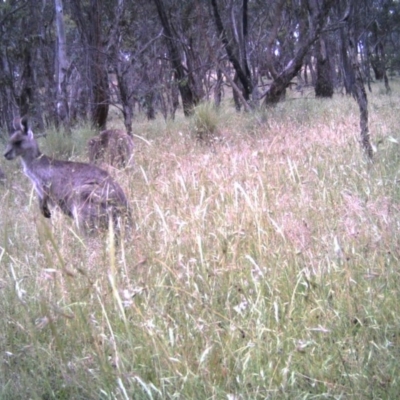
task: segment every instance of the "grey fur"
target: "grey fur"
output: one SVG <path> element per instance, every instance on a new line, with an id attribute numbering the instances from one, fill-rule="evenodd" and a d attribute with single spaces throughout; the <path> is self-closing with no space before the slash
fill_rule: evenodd
<path id="1" fill-rule="evenodd" d="M 0 183 L 4 183 L 4 182 L 6 178 L 5 174 L 0 167 Z"/>
<path id="2" fill-rule="evenodd" d="M 134 143 L 132 137 L 123 131 L 116 129 L 111 130 L 106 130 L 101 132 L 96 136 L 92 138 L 88 141 L 88 152 L 90 163 L 96 163 L 100 161 L 103 161 L 118 168 L 122 168 L 132 166 L 133 162 L 133 155 Z"/>

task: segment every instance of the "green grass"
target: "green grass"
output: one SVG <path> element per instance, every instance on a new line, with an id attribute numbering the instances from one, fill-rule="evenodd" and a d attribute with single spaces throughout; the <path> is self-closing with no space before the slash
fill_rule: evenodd
<path id="1" fill-rule="evenodd" d="M 400 84 L 392 81 L 392 95 L 383 95 L 376 84 L 369 95 L 370 133 L 376 150 L 372 164 L 367 161 L 359 145 L 358 109 L 353 99 L 337 95 L 331 100 L 322 101 L 308 97 L 286 101 L 271 110 L 239 115 L 226 105 L 219 112 L 204 104 L 191 119 L 137 121 L 135 128 L 135 171 L 111 171 L 128 195 L 135 220 L 134 229 L 118 249 L 109 248 L 103 238 L 79 239 L 70 220 L 55 212 L 50 222 L 40 217 L 36 197 L 18 162 L 1 164 L 9 180 L 0 189 L 2 208 L 0 216 L 0 399 L 232 399 L 397 398 L 400 391 L 400 209 L 399 168 Z M 84 143 L 91 132 L 80 130 L 73 132 L 73 147 L 41 138 L 41 146 L 47 153 L 68 155 L 75 160 L 85 160 Z M 195 138 L 200 121 L 219 136 L 211 147 Z"/>

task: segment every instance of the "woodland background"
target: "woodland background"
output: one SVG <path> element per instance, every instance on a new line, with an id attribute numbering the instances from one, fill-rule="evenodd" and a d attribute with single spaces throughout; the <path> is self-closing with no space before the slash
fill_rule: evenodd
<path id="1" fill-rule="evenodd" d="M 34 133 L 44 154 L 74 161 L 87 161 L 87 140 L 105 127 L 128 130 L 135 143 L 133 167 L 120 169 L 102 164 L 121 185 L 132 207 L 133 227 L 116 248 L 108 237 L 81 237 L 70 219 L 55 211 L 49 220 L 39 214 L 36 195 L 19 162 L 0 161 L 4 176 L 0 184 L 0 399 L 214 399 L 396 399 L 400 391 L 400 157 L 399 2 L 362 0 L 190 1 L 95 1 L 4 1 L 0 1 L 0 139 L 6 142 L 14 116 L 29 115 Z"/>
<path id="2" fill-rule="evenodd" d="M 389 93 L 388 74 L 397 74 L 400 69 L 400 3 L 396 0 L 277 0 L 270 2 L 258 0 L 153 0 L 149 1 L 109 0 L 3 0 L 0 5 L 0 127 L 3 133 L 10 132 L 13 118 L 18 115 L 29 115 L 40 130 L 49 125 L 63 125 L 68 129 L 78 122 L 91 121 L 95 128 L 105 129 L 111 104 L 121 109 L 127 133 L 132 133 L 135 115 L 142 110 L 151 120 L 159 113 L 165 118 L 173 118 L 180 107 L 187 117 L 202 100 L 213 100 L 218 107 L 222 99 L 232 96 L 237 110 L 264 107 L 275 104 L 284 98 L 286 89 L 295 87 L 301 92 L 305 86 L 314 87 L 316 97 L 331 97 L 335 90 L 355 97 L 359 104 L 363 125 L 361 131 L 364 145 L 369 155 L 367 102 L 364 86 L 375 80 L 383 80 Z"/>

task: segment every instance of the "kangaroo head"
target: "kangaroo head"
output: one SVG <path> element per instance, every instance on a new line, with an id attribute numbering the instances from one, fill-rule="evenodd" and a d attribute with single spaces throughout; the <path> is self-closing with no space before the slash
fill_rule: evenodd
<path id="1" fill-rule="evenodd" d="M 14 120 L 14 126 L 15 132 L 11 134 L 7 145 L 4 153 L 5 159 L 12 160 L 20 156 L 24 159 L 32 159 L 38 157 L 40 154 L 37 143 L 30 128 L 29 128 L 27 119 L 24 118 L 20 120 Z"/>

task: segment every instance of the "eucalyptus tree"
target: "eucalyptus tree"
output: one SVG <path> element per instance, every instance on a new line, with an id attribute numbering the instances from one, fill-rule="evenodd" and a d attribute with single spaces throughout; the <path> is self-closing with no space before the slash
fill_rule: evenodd
<path id="1" fill-rule="evenodd" d="M 281 100 L 292 80 L 302 68 L 306 56 L 311 50 L 315 42 L 319 39 L 324 28 L 327 24 L 328 16 L 334 0 L 296 0 L 289 2 L 282 0 L 276 0 L 268 3 L 260 2 L 250 2 L 246 0 L 210 0 L 216 29 L 226 51 L 227 56 L 235 71 L 235 78 L 232 83 L 238 83 L 243 101 L 257 103 L 259 99 L 258 87 L 264 75 L 273 80 L 264 93 L 264 105 L 274 104 Z"/>
<path id="2" fill-rule="evenodd" d="M 248 30 L 248 0 L 244 0 L 240 3 L 232 1 L 228 6 L 224 8 L 227 14 L 230 15 L 230 27 L 229 31 L 223 22 L 217 0 L 211 0 L 211 2 L 216 29 L 226 51 L 229 60 L 233 65 L 235 72 L 235 77 L 233 82 L 241 88 L 241 93 L 243 97 L 245 104 L 249 102 L 255 88 L 257 87 L 256 82 L 253 82 L 249 66 L 247 52 Z M 234 97 L 237 110 L 240 110 L 240 104 L 238 99 L 239 91 L 234 87 Z"/>
<path id="3" fill-rule="evenodd" d="M 320 37 L 323 30 L 327 25 L 329 13 L 335 1 L 331 0 L 301 0 L 292 2 L 293 8 L 287 11 L 293 20 L 294 16 L 298 17 L 294 32 L 292 29 L 292 38 L 294 45 L 293 56 L 285 60 L 276 76 L 265 94 L 264 104 L 268 106 L 275 104 L 280 100 L 284 92 L 289 85 L 292 79 L 296 76 L 303 66 L 304 60 L 314 44 Z"/>
<path id="4" fill-rule="evenodd" d="M 115 9 L 111 3 L 97 0 L 84 1 L 82 0 L 70 0 L 71 15 L 78 29 L 81 48 L 80 61 L 83 72 L 86 78 L 86 82 L 88 93 L 87 99 L 90 106 L 90 114 L 93 125 L 97 128 L 104 129 L 106 125 L 110 102 L 107 57 L 104 47 L 104 43 L 107 37 L 106 30 L 110 33 L 111 27 L 108 22 L 112 19 Z"/>
<path id="5" fill-rule="evenodd" d="M 370 142 L 370 138 L 368 122 L 368 101 L 365 89 L 364 78 L 360 64 L 358 54 L 358 40 L 360 28 L 358 18 L 358 11 L 361 4 L 362 0 L 355 0 L 349 3 L 345 3 L 344 0 L 340 0 L 338 6 L 346 7 L 346 11 L 343 20 L 342 38 L 344 42 L 342 47 L 346 47 L 347 58 L 351 65 L 349 69 L 349 74 L 350 92 L 357 102 L 360 113 L 360 125 L 361 143 L 365 152 L 369 159 L 372 159 L 373 155 L 373 150 Z"/>

